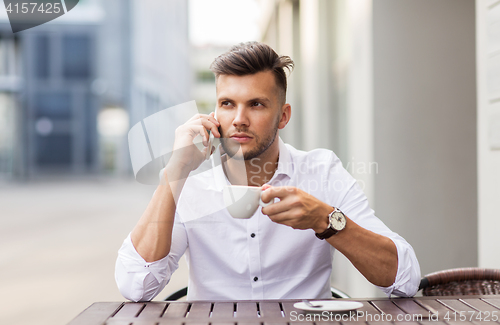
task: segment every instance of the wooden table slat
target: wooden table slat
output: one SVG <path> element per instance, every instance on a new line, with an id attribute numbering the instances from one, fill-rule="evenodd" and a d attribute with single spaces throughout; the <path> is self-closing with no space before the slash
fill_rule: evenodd
<path id="1" fill-rule="evenodd" d="M 170 303 L 165 312 L 163 316 L 163 318 L 184 318 L 190 305 L 189 303 L 185 302 L 180 302 L 178 303 Z"/>
<path id="2" fill-rule="evenodd" d="M 494 311 L 499 314 L 499 318 L 500 316 L 500 309 L 478 298 L 471 299 L 469 298 L 464 298 L 462 300 L 476 309 L 480 311 L 486 312 L 490 312 L 490 313 Z"/>
<path id="3" fill-rule="evenodd" d="M 214 318 L 232 318 L 234 315 L 234 303 L 230 302 L 215 302 L 211 317 Z"/>
<path id="4" fill-rule="evenodd" d="M 457 311 L 457 314 L 451 312 L 450 316 L 451 320 L 447 322 L 451 324 L 453 323 L 458 324 L 463 323 L 465 318 L 465 322 L 473 322 L 478 325 L 483 324 L 493 324 L 491 323 L 500 320 L 500 310 L 497 308 L 480 299 L 476 298 L 463 298 L 465 299 L 447 300 L 444 302 L 449 305 Z M 464 305 L 465 307 L 461 306 Z"/>
<path id="5" fill-rule="evenodd" d="M 258 318 L 257 307 L 257 303 L 255 302 L 238 302 L 237 305 L 236 316 L 239 318 Z"/>
<path id="6" fill-rule="evenodd" d="M 193 302 L 189 311 L 187 318 L 208 318 L 210 315 L 210 313 L 212 305 L 210 302 Z"/>
<path id="7" fill-rule="evenodd" d="M 162 318 L 159 320 L 154 321 L 156 322 L 155 325 L 157 324 L 160 325 L 183 325 L 185 321 L 184 319 L 166 319 Z M 133 325 L 135 325 L 134 323 Z"/>
<path id="8" fill-rule="evenodd" d="M 413 301 L 414 300 L 400 299 L 394 299 L 393 302 L 395 304 L 401 309 L 408 314 L 417 315 L 428 316 L 429 312 L 429 311 L 425 309 L 421 306 Z"/>
<path id="9" fill-rule="evenodd" d="M 446 306 L 450 307 L 454 310 L 460 312 L 458 311 L 463 311 L 467 312 L 472 311 L 470 312 L 475 311 L 475 310 L 457 299 L 445 299 L 441 298 L 436 300 Z"/>
<path id="10" fill-rule="evenodd" d="M 375 315 L 380 315 L 380 313 L 378 309 L 377 309 L 367 301 L 361 301 L 362 304 L 363 302 L 363 308 L 362 306 L 359 310 L 358 308 L 358 312 L 362 313 L 363 318 L 365 318 L 369 315 L 371 315 L 373 317 Z"/>
<path id="11" fill-rule="evenodd" d="M 145 307 L 145 303 L 135 303 L 129 302 L 124 304 L 122 308 L 116 313 L 115 317 L 123 318 L 130 317 L 128 318 L 136 317 Z"/>
<path id="12" fill-rule="evenodd" d="M 285 316 L 286 319 L 290 318 L 290 313 L 293 312 L 298 313 L 302 313 L 302 311 L 293 307 L 294 303 L 295 302 L 281 302 Z"/>
<path id="13" fill-rule="evenodd" d="M 98 324 L 102 324 L 108 319 L 110 315 L 114 314 L 123 304 L 122 302 L 103 302 L 99 303 L 95 303 L 90 306 L 81 313 L 67 325 L 81 325 Z"/>
<path id="14" fill-rule="evenodd" d="M 141 312 L 138 316 L 138 318 L 160 318 L 164 312 L 166 308 L 167 304 L 166 302 L 149 302 L 146 306 Z"/>
<path id="15" fill-rule="evenodd" d="M 487 302 L 488 303 L 497 307 L 500 309 L 500 298 L 486 297 L 480 299 Z"/>
<path id="16" fill-rule="evenodd" d="M 425 308 L 431 308 L 437 312 L 439 317 L 439 320 L 442 320 L 442 317 L 447 314 L 446 313 L 451 311 L 450 309 L 446 307 L 442 304 L 435 300 L 427 299 L 414 299 L 417 301 Z"/>
<path id="17" fill-rule="evenodd" d="M 265 301 L 267 302 L 261 302 L 260 301 L 259 306 L 261 317 L 271 317 L 276 318 L 283 317 L 281 309 L 279 302 L 269 301 Z"/>
<path id="18" fill-rule="evenodd" d="M 393 300 L 375 300 L 377 301 L 372 301 L 372 304 L 382 311 L 383 313 L 390 314 L 395 316 L 398 315 L 405 315 L 405 312 L 398 308 L 392 301 Z"/>

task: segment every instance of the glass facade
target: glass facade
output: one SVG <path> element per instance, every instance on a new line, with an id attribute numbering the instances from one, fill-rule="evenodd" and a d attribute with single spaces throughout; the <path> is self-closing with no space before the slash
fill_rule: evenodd
<path id="1" fill-rule="evenodd" d="M 96 59 L 94 48 L 96 29 L 84 26 L 74 27 L 61 31 L 45 31 L 38 29 L 36 33 L 26 37 L 25 41 L 29 50 L 22 53 L 33 68 L 24 74 L 26 89 L 26 114 L 23 120 L 26 138 L 28 174 L 37 174 L 45 170 L 72 171 L 88 171 L 94 167 L 98 151 L 95 130 L 97 103 L 93 98 L 91 87 L 92 82 L 95 78 L 94 63 Z"/>
<path id="2" fill-rule="evenodd" d="M 36 49 L 37 55 L 35 66 L 35 76 L 39 79 L 45 79 L 49 78 L 50 68 L 50 60 L 49 37 L 45 35 L 40 35 L 34 38 L 34 45 Z"/>
<path id="3" fill-rule="evenodd" d="M 15 99 L 11 93 L 5 92 L 0 92 L 0 177 L 12 176 L 13 170 L 13 164 L 15 144 L 15 115 L 14 117 L 15 109 Z"/>
<path id="4" fill-rule="evenodd" d="M 91 75 L 91 64 L 90 57 L 91 59 L 90 49 L 91 41 L 89 36 L 85 35 L 65 35 L 62 40 L 62 51 L 63 79 L 72 79 L 83 80 L 88 79 Z"/>
<path id="5" fill-rule="evenodd" d="M 0 178 L 9 178 L 13 175 L 15 166 L 16 146 L 16 127 L 18 119 L 16 115 L 19 110 L 18 100 L 17 100 L 20 82 L 20 66 L 19 41 L 17 37 L 10 35 L 1 33 L 0 30 Z"/>

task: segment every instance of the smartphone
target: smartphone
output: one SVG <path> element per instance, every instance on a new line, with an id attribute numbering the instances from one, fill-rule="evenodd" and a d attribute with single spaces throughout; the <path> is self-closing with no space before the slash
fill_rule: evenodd
<path id="1" fill-rule="evenodd" d="M 208 151 L 207 149 L 205 160 L 208 160 L 210 157 L 212 149 L 214 138 L 214 136 L 211 130 L 207 130 L 207 131 L 209 135 L 208 146 Z M 215 109 L 214 117 L 217 121 L 217 112 Z"/>

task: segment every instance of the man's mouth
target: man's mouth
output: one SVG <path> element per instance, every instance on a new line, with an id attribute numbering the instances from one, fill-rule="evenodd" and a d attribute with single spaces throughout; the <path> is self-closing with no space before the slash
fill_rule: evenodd
<path id="1" fill-rule="evenodd" d="M 230 138 L 240 143 L 246 143 L 250 141 L 251 141 L 252 137 L 249 135 L 245 133 L 236 133 L 232 135 L 231 136 Z"/>

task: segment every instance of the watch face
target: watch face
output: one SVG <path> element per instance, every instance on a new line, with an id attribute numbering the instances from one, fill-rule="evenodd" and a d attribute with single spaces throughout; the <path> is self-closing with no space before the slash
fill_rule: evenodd
<path id="1" fill-rule="evenodd" d="M 330 224 L 332 228 L 338 231 L 343 230 L 346 224 L 346 220 L 344 214 L 340 212 L 336 212 L 334 213 L 333 213 L 330 219 Z"/>

